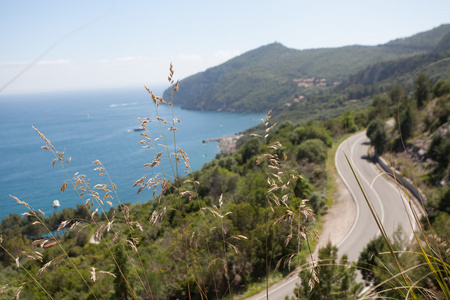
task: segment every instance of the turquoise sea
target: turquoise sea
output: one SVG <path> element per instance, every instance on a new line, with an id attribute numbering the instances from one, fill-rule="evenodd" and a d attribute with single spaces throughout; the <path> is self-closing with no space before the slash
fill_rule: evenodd
<path id="1" fill-rule="evenodd" d="M 53 200 L 59 200 L 61 205 L 57 210 L 82 204 L 76 193 L 69 187 L 64 193 L 60 193 L 60 186 L 68 179 L 60 166 L 51 167 L 53 157 L 51 153 L 40 148 L 45 143 L 31 127 L 37 127 L 52 143 L 57 150 L 65 152 L 65 160 L 71 157 L 71 161 L 67 166 L 67 172 L 71 176 L 78 172 L 90 178 L 92 186 L 98 183 L 108 183 L 107 178 L 98 176 L 98 172 L 93 172 L 94 166 L 92 162 L 98 159 L 104 164 L 112 180 L 117 186 L 120 201 L 134 203 L 152 200 L 151 192 L 145 190 L 137 196 L 137 188 L 132 187 L 133 183 L 142 176 L 160 170 L 144 169 L 144 164 L 152 162 L 155 152 L 148 149 L 143 149 L 139 142 L 142 138 L 139 131 L 133 129 L 140 126 L 138 119 L 148 117 L 155 122 L 148 124 L 153 138 L 160 136 L 161 130 L 155 119 L 157 115 L 152 100 L 143 88 L 132 89 L 17 95 L 0 95 L 0 219 L 11 213 L 21 214 L 26 211 L 25 207 L 19 204 L 8 195 L 13 195 L 26 202 L 35 210 L 40 209 L 49 215 L 56 209 L 52 207 Z M 243 114 L 224 112 L 200 112 L 183 110 L 175 104 L 174 109 L 175 117 L 181 120 L 175 133 L 177 146 L 184 150 L 189 156 L 192 169 L 197 171 L 205 163 L 213 159 L 219 150 L 216 142 L 204 144 L 203 140 L 234 134 L 242 131 L 261 122 L 262 114 Z M 168 106 L 162 104 L 158 109 L 158 116 L 169 121 L 172 120 L 172 112 Z M 169 146 L 173 146 L 173 131 L 162 130 L 167 134 Z M 163 165 L 168 170 L 167 159 Z M 180 168 L 179 174 L 183 174 L 184 168 Z M 117 206 L 117 198 L 112 201 Z M 155 94 L 162 95 L 162 90 Z M 161 139 L 156 143 L 163 143 Z"/>

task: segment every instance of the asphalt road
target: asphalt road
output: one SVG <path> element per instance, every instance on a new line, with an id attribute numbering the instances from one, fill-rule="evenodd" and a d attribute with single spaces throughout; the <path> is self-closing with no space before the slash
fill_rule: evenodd
<path id="1" fill-rule="evenodd" d="M 368 242 L 379 234 L 378 228 L 348 163 L 345 158 L 344 151 L 346 153 L 369 199 L 376 211 L 380 219 L 387 234 L 392 237 L 396 231 L 401 233 L 408 239 L 412 236 L 413 228 L 410 222 L 411 211 L 407 203 L 407 199 L 401 191 L 387 175 L 379 176 L 380 172 L 378 168 L 368 160 L 367 154 L 370 143 L 365 131 L 352 136 L 343 142 L 339 147 L 336 153 L 335 161 L 338 172 L 340 176 L 349 189 L 356 204 L 357 210 L 355 221 L 351 229 L 347 235 L 338 246 L 339 248 L 339 255 L 346 253 L 350 260 L 357 260 L 360 253 Z"/>
<path id="2" fill-rule="evenodd" d="M 344 152 L 346 153 L 369 199 L 377 213 L 388 235 L 391 236 L 397 231 L 410 238 L 413 230 L 408 217 L 412 214 L 406 203 L 407 200 L 390 178 L 385 175 L 380 175 L 380 171 L 368 159 L 367 155 L 370 142 L 364 131 L 354 135 L 345 140 L 337 149 L 335 158 L 335 162 L 339 175 L 349 190 L 355 202 L 356 208 L 356 214 L 355 219 L 351 228 L 341 242 L 337 245 L 339 249 L 339 257 L 346 253 L 350 260 L 356 261 L 360 253 L 369 241 L 379 234 L 379 230 L 348 163 L 345 157 Z M 269 299 L 273 300 L 284 299 L 286 295 L 293 296 L 293 290 L 298 279 L 297 274 L 291 274 L 288 278 L 284 279 L 269 289 Z M 265 291 L 250 298 L 251 300 L 267 299 Z"/>

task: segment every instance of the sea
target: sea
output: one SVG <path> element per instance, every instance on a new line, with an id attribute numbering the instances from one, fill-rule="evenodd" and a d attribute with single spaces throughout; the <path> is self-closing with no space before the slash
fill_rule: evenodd
<path id="1" fill-rule="evenodd" d="M 152 192 L 146 189 L 137 195 L 137 187 L 132 187 L 135 181 L 146 175 L 152 176 L 161 172 L 161 167 L 144 168 L 145 163 L 151 163 L 157 153 L 167 149 L 157 144 L 167 145 L 172 153 L 175 145 L 187 153 L 192 171 L 199 170 L 206 163 L 212 160 L 219 152 L 218 142 L 203 143 L 204 140 L 235 134 L 260 123 L 264 115 L 225 112 L 195 111 L 184 110 L 175 104 L 172 109 L 169 105 L 155 106 L 150 96 L 144 88 L 10 95 L 0 95 L 0 219 L 12 213 L 21 214 L 27 211 L 26 207 L 18 203 L 11 196 L 16 197 L 29 204 L 32 209 L 40 210 L 48 215 L 69 207 L 74 208 L 82 202 L 68 180 L 77 173 L 86 175 L 92 187 L 96 184 L 107 184 L 111 186 L 107 176 L 99 176 L 99 172 L 94 170 L 93 161 L 98 160 L 104 165 L 111 180 L 117 186 L 118 198 L 114 195 L 111 201 L 115 207 L 118 203 L 135 203 L 153 200 Z M 133 130 L 140 126 L 139 118 L 149 118 L 152 122 L 147 124 L 152 139 L 156 140 L 157 150 L 143 148 L 141 132 Z M 36 128 L 48 138 L 58 152 L 64 151 L 64 160 L 65 170 L 57 164 L 52 167 L 53 153 L 40 148 L 46 144 L 31 126 Z M 173 174 L 167 156 L 163 155 L 162 166 L 167 174 Z M 177 130 L 168 130 L 174 117 L 182 122 L 176 124 Z M 179 166 L 178 173 L 183 177 L 185 169 L 183 161 Z M 68 182 L 68 187 L 63 194 L 59 187 Z M 158 123 L 156 116 L 166 120 L 169 124 Z M 53 200 L 59 200 L 60 207 L 53 207 Z M 162 95 L 163 89 L 155 90 L 155 95 Z"/>

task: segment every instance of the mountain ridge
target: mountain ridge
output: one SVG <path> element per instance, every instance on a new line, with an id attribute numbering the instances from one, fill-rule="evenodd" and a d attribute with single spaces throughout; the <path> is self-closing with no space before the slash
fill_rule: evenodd
<path id="1" fill-rule="evenodd" d="M 429 53 L 444 46 L 439 44 L 450 32 L 450 24 L 446 24 L 425 32 L 419 33 L 407 38 L 396 39 L 385 44 L 374 46 L 365 46 L 357 45 L 334 48 L 325 48 L 298 50 L 289 48 L 276 42 L 251 50 L 224 63 L 188 77 L 180 81 L 178 92 L 173 95 L 174 103 L 179 104 L 185 109 L 198 110 L 247 112 L 264 112 L 275 107 L 279 109 L 287 103 L 302 96 L 306 97 L 313 94 L 322 92 L 335 86 L 368 67 L 381 62 L 392 61 Z M 164 92 L 163 98 L 170 98 L 170 89 Z"/>

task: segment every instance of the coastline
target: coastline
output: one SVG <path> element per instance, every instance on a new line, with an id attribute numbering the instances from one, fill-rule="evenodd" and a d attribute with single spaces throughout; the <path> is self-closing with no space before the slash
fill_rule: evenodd
<path id="1" fill-rule="evenodd" d="M 236 135 L 228 136 L 224 136 L 222 137 L 205 140 L 203 140 L 203 143 L 216 142 L 220 143 L 219 144 L 220 153 L 225 154 L 235 153 L 236 149 L 237 141 L 242 137 L 245 135 L 241 134 L 234 134 Z"/>

